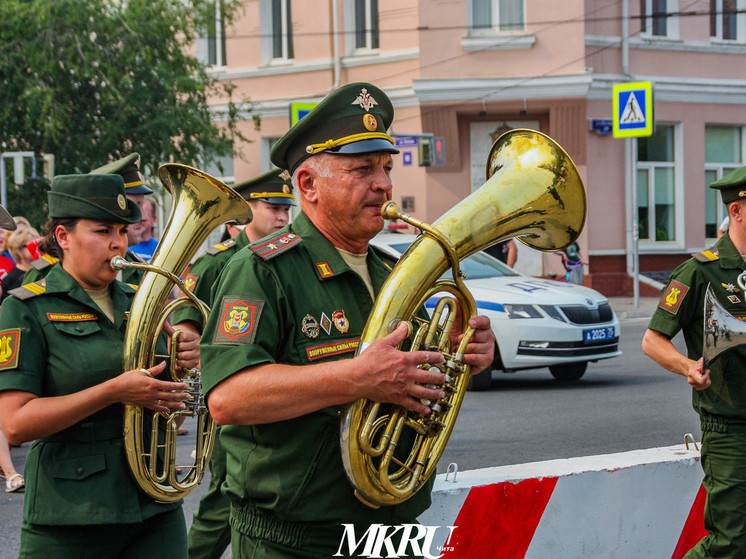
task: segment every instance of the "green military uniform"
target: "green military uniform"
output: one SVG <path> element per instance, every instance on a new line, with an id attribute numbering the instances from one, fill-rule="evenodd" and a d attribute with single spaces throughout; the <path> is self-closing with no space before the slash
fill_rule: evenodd
<path id="1" fill-rule="evenodd" d="M 149 557 L 182 557 L 186 555 L 186 530 L 180 503 L 158 504 L 139 491 L 130 473 L 123 447 L 123 406 L 118 404 L 106 407 L 72 426 L 33 442 L 28 452 L 25 470 L 27 481 L 20 557 L 80 557 L 82 552 L 104 557 L 123 556 L 134 542 Z M 76 393 L 120 375 L 123 371 L 123 343 L 127 314 L 135 292 L 133 288 L 116 280 L 109 285 L 113 309 L 113 321 L 108 318 L 72 276 L 60 265 L 54 265 L 43 280 L 14 289 L 4 302 L 0 314 L 0 390 L 21 390 L 44 399 Z M 122 177 L 111 175 L 91 179 L 86 175 L 56 176 L 49 197 L 50 217 L 66 218 L 73 216 L 125 223 L 140 220 L 140 211 L 134 203 L 125 201 Z M 159 345 L 159 353 L 166 351 L 163 338 Z M 159 526 L 167 528 L 168 532 L 161 532 Z"/>
<path id="2" fill-rule="evenodd" d="M 193 559 L 219 559 L 230 543 L 230 503 L 220 491 L 226 476 L 226 454 L 220 438 L 219 426 L 210 461 L 210 484 L 208 490 L 202 498 L 198 509 L 195 513 L 188 535 L 189 556 Z M 249 243 L 245 231 L 241 231 L 232 239 L 215 245 L 196 261 L 184 281 L 191 292 L 203 301 L 210 303 L 212 287 L 222 270 L 233 255 Z M 252 179 L 238 184 L 232 187 L 247 200 L 263 200 L 269 203 L 278 204 L 295 205 L 288 174 L 277 168 Z M 203 326 L 201 314 L 192 306 L 181 308 L 174 313 L 172 322 L 176 324 L 188 320 L 194 322 L 201 332 Z"/>
<path id="3" fill-rule="evenodd" d="M 690 559 L 708 557 L 743 559 L 746 554 L 746 375 L 746 349 L 742 346 L 720 355 L 709 365 L 711 384 L 707 389 L 700 391 L 693 390 L 693 406 L 700 416 L 702 435 L 701 461 L 705 476 L 703 484 L 707 493 L 705 512 L 705 527 L 710 534 L 685 556 Z M 727 233 L 718 240 L 712 249 L 697 254 L 674 270 L 648 327 L 670 338 L 682 330 L 690 359 L 697 360 L 702 357 L 705 292 L 709 284 L 716 297 L 729 313 L 739 318 L 746 319 L 746 293 L 739 286 L 737 278 L 746 268 L 746 264 Z M 731 191 L 732 175 L 710 185 L 721 190 L 725 204 L 746 196 L 746 191 Z"/>
<path id="4" fill-rule="evenodd" d="M 301 212 L 290 226 L 238 253 L 225 268 L 215 288 L 214 307 L 202 338 L 201 357 L 206 392 L 245 367 L 269 363 L 313 364 L 353 357 L 373 302 L 363 280 L 349 268 L 336 249 Z M 338 441 L 341 406 L 333 406 L 301 417 L 271 424 L 247 426 L 222 426 L 221 437 L 227 451 L 227 480 L 222 489 L 231 501 L 231 526 L 246 537 L 301 550 L 311 556 L 328 557 L 336 552 L 341 540 L 343 523 L 356 523 L 360 535 L 373 523 L 394 525 L 411 522 L 430 505 L 429 485 L 401 505 L 371 509 L 357 499 L 343 469 Z M 367 261 L 376 295 L 394 263 L 389 258 L 370 249 Z M 234 541 L 234 546 L 248 544 Z"/>

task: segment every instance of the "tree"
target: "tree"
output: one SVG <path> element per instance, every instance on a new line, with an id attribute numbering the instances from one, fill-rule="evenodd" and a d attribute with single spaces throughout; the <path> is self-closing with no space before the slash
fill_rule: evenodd
<path id="1" fill-rule="evenodd" d="M 197 33 L 215 23 L 215 0 L 1 0 L 0 5 L 0 84 L 0 151 L 31 151 L 55 154 L 56 174 L 84 173 L 134 151 L 140 153 L 142 171 L 152 177 L 161 162 L 174 161 L 200 166 L 231 154 L 245 138 L 235 127 L 250 109 L 247 99 L 233 99 L 234 85 L 216 81 L 193 53 Z M 219 0 L 226 27 L 233 21 L 241 2 L 237 0 Z M 208 101 L 216 100 L 227 108 L 219 117 L 209 108 Z"/>

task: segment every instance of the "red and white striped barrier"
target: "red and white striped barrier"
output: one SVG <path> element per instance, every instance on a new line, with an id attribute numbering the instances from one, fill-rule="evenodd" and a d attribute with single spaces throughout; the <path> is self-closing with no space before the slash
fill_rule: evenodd
<path id="1" fill-rule="evenodd" d="M 606 455 L 558 460 L 459 472 L 454 483 L 454 474 L 437 476 L 433 493 L 433 506 L 418 519 L 425 526 L 456 527 L 451 530 L 437 530 L 441 541 L 433 541 L 433 547 L 446 559 L 482 559 L 631 558 L 650 557 L 679 559 L 706 534 L 703 522 L 704 491 L 700 488 L 703 476 L 699 461 L 699 451 L 681 445 Z"/>

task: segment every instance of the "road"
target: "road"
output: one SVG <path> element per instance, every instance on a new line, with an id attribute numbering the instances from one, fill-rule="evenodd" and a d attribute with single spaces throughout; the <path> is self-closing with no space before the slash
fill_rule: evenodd
<path id="1" fill-rule="evenodd" d="M 576 383 L 560 384 L 552 378 L 547 369 L 524 371 L 508 375 L 494 373 L 491 389 L 483 392 L 471 392 L 466 395 L 458 421 L 440 464 L 442 472 L 450 462 L 456 462 L 461 470 L 562 458 L 619 452 L 681 443 L 685 433 L 693 433 L 699 441 L 699 429 L 696 415 L 692 409 L 690 389 L 683 378 L 660 369 L 640 352 L 640 344 L 648 319 L 633 318 L 622 321 L 621 341 L 623 356 L 591 364 L 583 378 Z M 0 494 L 0 559 L 16 558 L 21 522 L 23 494 Z M 185 499 L 185 514 L 188 524 L 208 484 L 205 482 Z M 16 466 L 22 470 L 28 443 L 12 451 Z M 183 449 L 193 441 L 194 428 L 188 436 L 178 438 Z M 683 346 L 680 335 L 675 341 L 681 350 Z"/>

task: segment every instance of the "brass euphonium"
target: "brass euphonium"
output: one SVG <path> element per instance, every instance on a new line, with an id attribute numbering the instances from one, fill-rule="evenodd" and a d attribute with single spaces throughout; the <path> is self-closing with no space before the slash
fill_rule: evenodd
<path id="1" fill-rule="evenodd" d="M 730 314 L 718 300 L 714 294 L 709 283 L 705 294 L 704 311 L 703 363 L 703 370 L 708 369 L 713 360 L 722 353 L 746 343 L 746 323 Z M 736 280 L 739 285 L 746 293 L 746 272 L 742 272 Z"/>
<path id="2" fill-rule="evenodd" d="M 464 285 L 459 267 L 460 260 L 501 240 L 516 237 L 529 246 L 544 251 L 561 250 L 576 241 L 585 221 L 586 203 L 582 181 L 572 160 L 558 144 L 540 132 L 518 129 L 504 134 L 493 145 L 487 161 L 487 182 L 430 226 L 400 212 L 392 202 L 383 207 L 382 214 L 389 219 L 401 219 L 423 231 L 401 258 L 382 287 L 361 337 L 358 354 L 375 341 L 387 335 L 401 321 L 407 321 L 413 333 L 411 349 L 443 352 L 445 363 L 421 366 L 434 367 L 446 374 L 443 400 L 426 402 L 432 411 L 426 416 L 414 413 L 401 406 L 386 405 L 363 399 L 348 405 L 343 413 L 340 438 L 344 468 L 357 496 L 369 506 L 393 505 L 405 501 L 417 492 L 434 472 L 454 426 L 469 379 L 470 366 L 463 363 L 463 355 L 474 331 L 466 325 L 469 319 L 477 314 L 476 302 Z M 429 323 L 413 317 L 431 296 L 445 291 L 453 296 L 439 299 Z M 451 347 L 450 334 L 455 317 L 456 300 L 462 309 L 463 340 L 456 349 Z M 453 280 L 439 280 L 449 267 Z M 409 448 L 399 448 L 399 442 L 412 440 Z"/>
<path id="3" fill-rule="evenodd" d="M 251 209 L 241 196 L 218 180 L 199 170 L 182 164 L 166 164 L 159 167 L 158 175 L 165 188 L 172 194 L 171 214 L 150 264 L 132 263 L 118 257 L 110 263 L 114 269 L 132 267 L 146 270 L 131 306 L 124 342 L 124 370 L 147 369 L 153 365 L 156 355 L 156 343 L 165 323 L 173 311 L 184 305 L 196 305 L 206 322 L 209 308 L 186 288 L 179 277 L 210 232 L 224 222 L 248 223 L 252 217 Z M 158 502 L 173 502 L 182 498 L 200 483 L 209 461 L 215 437 L 215 424 L 206 408 L 201 388 L 201 379 L 199 370 L 189 370 L 183 379 L 177 371 L 175 349 L 178 330 L 172 337 L 170 363 L 170 380 L 187 383 L 192 399 L 185 410 L 154 414 L 147 439 L 143 427 L 143 407 L 126 405 L 124 415 L 125 450 L 133 476 L 142 490 Z M 184 474 L 180 475 L 176 469 L 176 451 L 177 421 L 178 417 L 195 417 L 197 421 L 197 435 L 194 462 L 191 466 L 179 466 Z M 184 295 L 164 305 L 175 284 Z M 159 427 L 165 423 L 165 441 L 159 444 Z"/>

